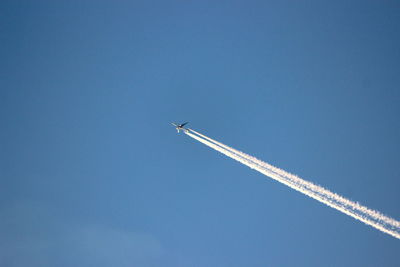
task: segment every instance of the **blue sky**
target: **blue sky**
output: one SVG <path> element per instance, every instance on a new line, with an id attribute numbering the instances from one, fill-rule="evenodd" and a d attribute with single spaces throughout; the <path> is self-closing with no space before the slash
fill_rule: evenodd
<path id="1" fill-rule="evenodd" d="M 117 3 L 109 1 L 2 1 L 0 8 L 1 37 L 0 42 L 0 122 L 0 266 L 355 266 L 399 266 L 399 241 L 261 175 L 183 135 L 177 135 L 170 122 L 190 121 L 191 128 L 400 220 L 399 168 L 400 132 L 400 69 L 399 2 L 391 1 L 121 1 Z"/>

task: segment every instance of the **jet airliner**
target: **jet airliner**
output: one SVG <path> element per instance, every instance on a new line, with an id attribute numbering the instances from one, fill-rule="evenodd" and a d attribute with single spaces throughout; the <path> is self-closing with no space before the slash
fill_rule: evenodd
<path id="1" fill-rule="evenodd" d="M 187 131 L 189 131 L 185 128 L 183 127 L 187 124 L 189 123 L 187 122 L 181 124 L 173 123 L 171 124 L 173 125 L 176 127 L 178 134 L 180 130 Z"/>

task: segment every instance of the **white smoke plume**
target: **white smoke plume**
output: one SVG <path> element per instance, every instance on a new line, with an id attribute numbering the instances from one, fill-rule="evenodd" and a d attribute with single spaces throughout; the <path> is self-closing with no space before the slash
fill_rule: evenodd
<path id="1" fill-rule="evenodd" d="M 289 173 L 249 155 L 232 148 L 214 140 L 191 129 L 184 132 L 189 136 L 210 147 L 246 165 L 251 168 L 256 170 L 267 176 L 292 188 L 331 207 L 336 209 L 381 231 L 400 239 L 400 222 L 384 215 L 374 210 L 368 208 L 345 198 L 322 187 L 302 179 L 295 175 Z"/>

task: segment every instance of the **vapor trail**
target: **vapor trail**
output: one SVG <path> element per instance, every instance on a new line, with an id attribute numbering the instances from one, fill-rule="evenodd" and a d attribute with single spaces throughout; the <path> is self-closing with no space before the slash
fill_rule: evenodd
<path id="1" fill-rule="evenodd" d="M 400 228 L 400 222 L 396 220 L 386 216 L 376 211 L 363 206 L 358 203 L 345 198 L 322 187 L 311 182 L 304 180 L 293 174 L 287 172 L 281 169 L 267 163 L 247 154 L 221 143 L 191 129 L 189 130 L 205 139 L 226 149 L 261 166 L 279 175 L 288 179 L 293 183 L 299 184 L 301 186 L 313 191 L 317 193 L 325 196 L 333 201 L 338 202 L 347 207 L 358 212 L 360 212 L 372 217 L 375 220 L 380 221 L 389 226 L 389 227 L 394 226 L 394 228 Z"/>
<path id="2" fill-rule="evenodd" d="M 246 165 L 251 168 L 256 170 L 267 176 L 292 188 L 331 207 L 336 209 L 381 231 L 400 239 L 400 222 L 386 216 L 376 211 L 370 209 L 336 194 L 324 188 L 302 179 L 244 153 L 229 147 L 197 132 L 189 128 L 189 131 L 185 132 L 187 135 L 212 148 Z M 198 135 L 191 134 L 190 131 Z"/>

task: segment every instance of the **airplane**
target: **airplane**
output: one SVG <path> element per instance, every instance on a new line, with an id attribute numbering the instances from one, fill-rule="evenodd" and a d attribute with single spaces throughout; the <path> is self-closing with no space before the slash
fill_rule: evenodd
<path id="1" fill-rule="evenodd" d="M 189 123 L 187 122 L 180 124 L 172 123 L 172 125 L 174 125 L 176 127 L 178 134 L 180 130 L 187 131 L 185 132 L 189 131 L 182 126 L 184 126 Z"/>

